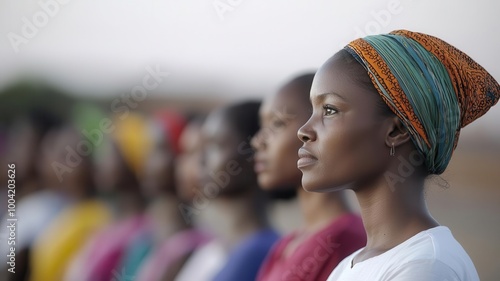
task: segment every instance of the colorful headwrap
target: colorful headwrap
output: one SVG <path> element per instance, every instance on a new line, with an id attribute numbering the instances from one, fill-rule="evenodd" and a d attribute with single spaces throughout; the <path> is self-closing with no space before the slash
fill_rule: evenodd
<path id="1" fill-rule="evenodd" d="M 165 138 L 169 142 L 172 147 L 172 152 L 177 155 L 180 152 L 179 141 L 180 136 L 186 124 L 186 120 L 185 120 L 184 116 L 174 111 L 160 111 L 155 114 L 155 119 L 160 125 Z"/>
<path id="2" fill-rule="evenodd" d="M 487 112 L 500 99 L 500 87 L 497 81 L 482 67 L 467 55 L 441 39 L 429 35 L 403 30 L 397 30 L 387 34 L 369 36 L 352 41 L 344 48 L 349 52 L 365 67 L 375 87 L 387 105 L 402 121 L 410 133 L 415 146 L 425 158 L 425 164 L 430 174 L 441 174 L 445 170 L 457 145 L 460 129 L 464 127 Z"/>
<path id="3" fill-rule="evenodd" d="M 124 118 L 114 118 L 113 123 L 116 127 L 113 132 L 113 139 L 116 143 L 126 163 L 132 170 L 136 176 L 140 176 L 142 173 L 145 165 L 146 159 L 151 147 L 151 141 L 147 129 L 147 120 L 142 114 L 131 112 Z"/>

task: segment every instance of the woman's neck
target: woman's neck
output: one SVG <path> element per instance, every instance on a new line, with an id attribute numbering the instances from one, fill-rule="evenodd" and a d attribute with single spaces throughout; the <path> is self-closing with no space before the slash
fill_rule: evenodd
<path id="1" fill-rule="evenodd" d="M 268 226 L 265 221 L 260 216 L 252 202 L 252 195 L 245 198 L 217 198 L 209 205 L 207 212 L 208 222 L 215 233 L 223 242 L 227 248 L 231 248 L 249 235 Z"/>
<path id="2" fill-rule="evenodd" d="M 179 202 L 175 196 L 167 194 L 161 194 L 149 203 L 146 210 L 147 214 L 152 220 L 154 232 L 155 243 L 159 244 L 178 232 L 189 228 L 188 224 L 184 220 L 178 208 Z"/>
<path id="3" fill-rule="evenodd" d="M 423 193 L 423 189 L 424 179 L 406 179 L 403 185 L 396 188 L 390 188 L 385 176 L 381 176 L 379 179 L 366 186 L 354 189 L 359 202 L 364 225 L 367 235 L 367 245 L 364 251 L 367 255 L 359 261 L 382 253 L 398 245 L 421 231 L 437 226 L 438 224 L 431 216 L 427 209 Z"/>
<path id="4" fill-rule="evenodd" d="M 305 191 L 301 186 L 298 191 L 298 198 L 304 221 L 304 231 L 310 233 L 315 232 L 329 224 L 333 220 L 344 214 L 352 212 L 351 211 L 345 199 L 343 192 L 325 193 L 314 193 Z"/>
<path id="5" fill-rule="evenodd" d="M 122 191 L 111 201 L 115 214 L 115 219 L 119 220 L 132 217 L 141 213 L 144 211 L 144 202 L 141 196 L 138 192 L 128 191 Z"/>

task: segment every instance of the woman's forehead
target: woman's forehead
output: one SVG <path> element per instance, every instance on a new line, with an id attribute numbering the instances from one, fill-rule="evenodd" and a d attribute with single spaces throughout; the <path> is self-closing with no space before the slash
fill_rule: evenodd
<path id="1" fill-rule="evenodd" d="M 381 99 L 379 95 L 361 82 L 363 78 L 359 75 L 368 75 L 362 68 L 358 69 L 361 71 L 355 71 L 340 60 L 330 60 L 320 68 L 316 75 L 312 85 L 310 98 L 312 103 L 315 104 L 325 101 L 326 99 L 331 100 L 333 99 L 343 103 L 356 104 L 354 103 L 375 104 Z"/>
<path id="2" fill-rule="evenodd" d="M 343 96 L 345 91 L 352 87 L 356 86 L 352 79 L 345 70 L 345 66 L 337 60 L 332 60 L 332 58 L 320 67 L 313 81 L 310 94 L 311 99 L 316 98 L 324 98 L 326 93 L 334 93 L 338 95 Z"/>

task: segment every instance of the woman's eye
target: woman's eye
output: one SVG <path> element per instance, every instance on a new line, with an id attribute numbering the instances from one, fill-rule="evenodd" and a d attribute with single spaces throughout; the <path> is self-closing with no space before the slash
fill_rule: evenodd
<path id="1" fill-rule="evenodd" d="M 334 107 L 333 107 L 329 105 L 324 105 L 323 108 L 324 112 L 324 116 L 327 116 L 332 115 L 338 112 L 337 111 Z"/>
<path id="2" fill-rule="evenodd" d="M 277 128 L 282 127 L 286 124 L 285 123 L 283 120 L 276 119 L 278 120 L 274 120 L 271 122 L 271 126 L 274 128 Z"/>

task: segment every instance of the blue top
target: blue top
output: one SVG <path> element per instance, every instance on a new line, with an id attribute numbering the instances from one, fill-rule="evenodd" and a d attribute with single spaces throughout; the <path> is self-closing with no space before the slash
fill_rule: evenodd
<path id="1" fill-rule="evenodd" d="M 236 280 L 241 281 L 254 281 L 256 278 L 260 267 L 274 243 L 279 239 L 279 235 L 274 230 L 266 229 L 257 232 L 245 239 L 234 248 L 232 252 L 228 255 L 227 262 L 213 280 L 214 281 L 232 281 Z"/>

